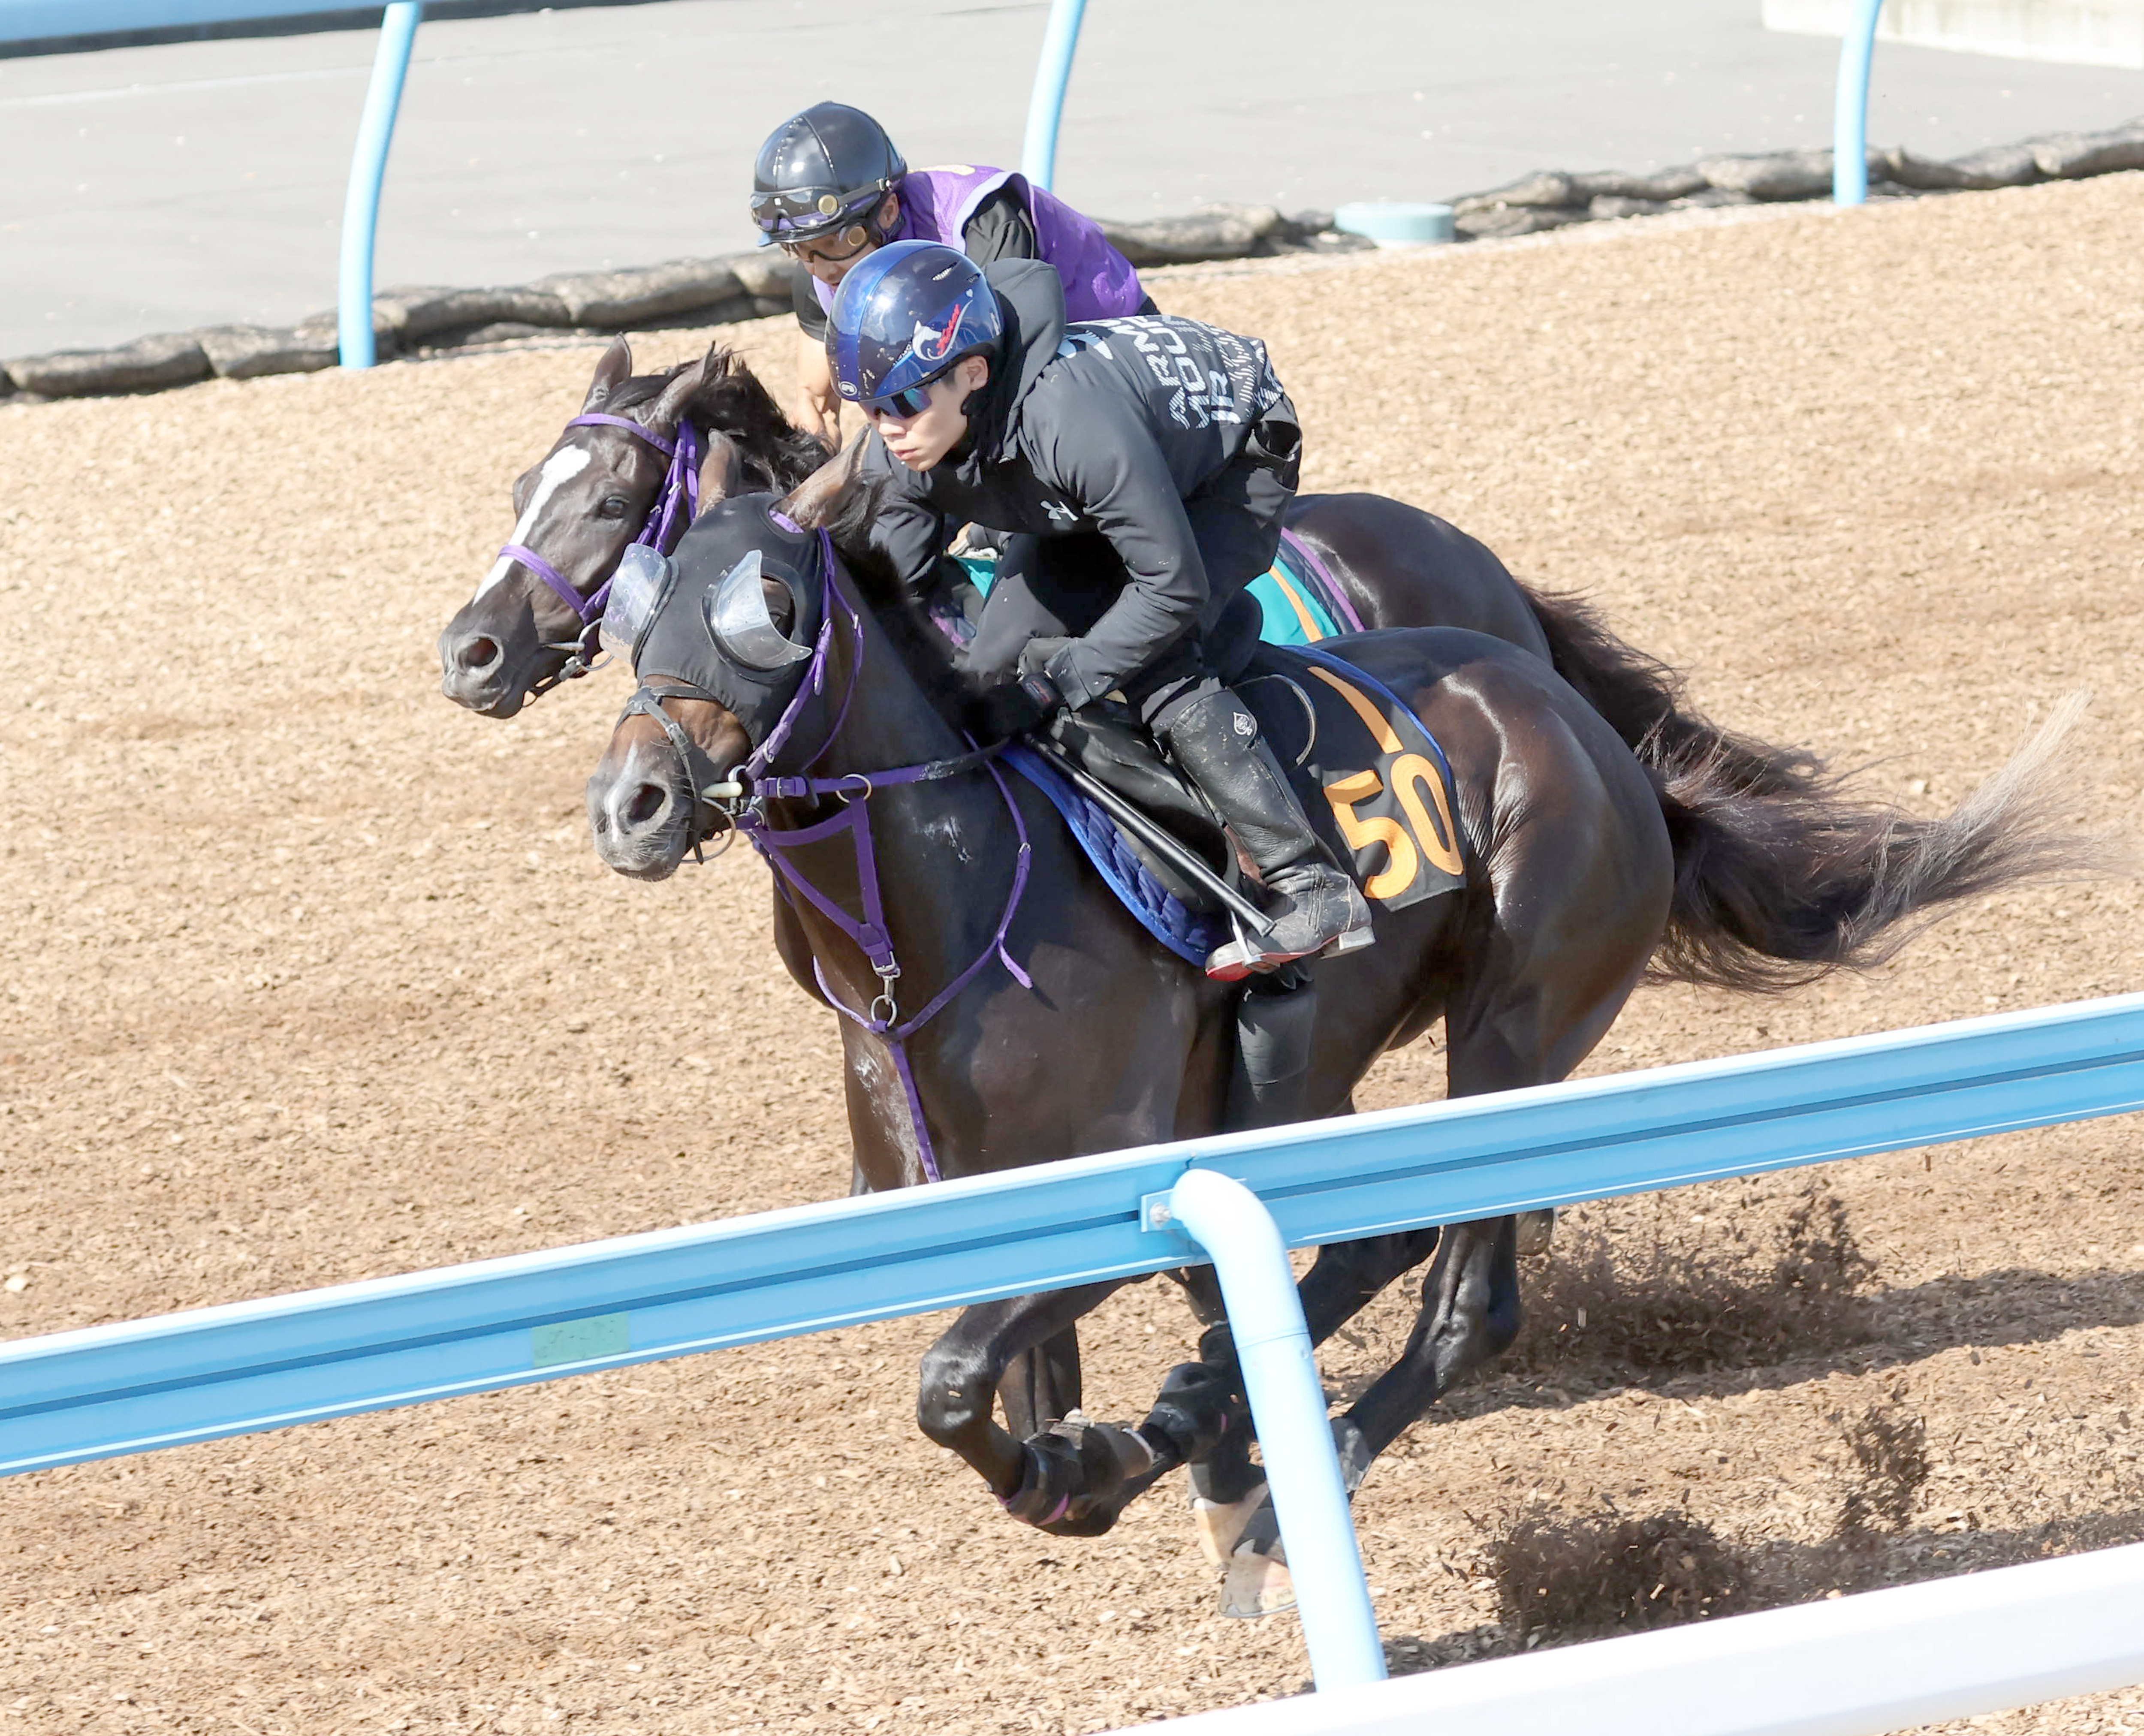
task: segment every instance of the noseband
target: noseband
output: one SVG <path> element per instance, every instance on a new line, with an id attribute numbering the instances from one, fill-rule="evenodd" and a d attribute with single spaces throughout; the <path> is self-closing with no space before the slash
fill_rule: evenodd
<path id="1" fill-rule="evenodd" d="M 722 702 L 688 682 L 667 681 L 636 690 L 621 715 L 647 715 L 661 727 L 680 756 L 696 800 L 688 822 L 688 842 L 697 859 L 709 831 L 699 821 L 702 802 L 725 816 L 730 836 L 742 833 L 774 870 L 777 889 L 792 905 L 802 897 L 858 947 L 879 979 L 880 994 L 861 1013 L 841 1001 L 814 957 L 813 970 L 821 994 L 835 1011 L 887 1044 L 902 1089 L 924 1178 L 933 1183 L 942 1178 L 907 1050 L 907 1039 L 932 1019 L 995 958 L 1024 989 L 1033 983 L 1005 947 L 1029 877 L 1032 851 L 1023 816 L 995 760 L 1009 743 L 1000 742 L 935 761 L 830 777 L 808 776 L 839 738 L 860 679 L 866 642 L 861 613 L 841 591 L 831 540 L 822 529 L 819 539 L 827 604 L 802 681 L 775 726 L 744 764 L 702 786 L 697 768 L 717 769 L 661 702 L 668 696 Z M 999 921 L 985 948 L 918 1012 L 904 1019 L 896 996 L 902 973 L 886 922 L 868 804 L 876 791 L 949 778 L 980 770 L 988 771 L 1010 816 L 1018 844 L 1012 886 Z M 850 638 L 847 681 L 826 738 L 796 776 L 770 774 L 771 761 L 788 742 L 806 702 L 824 692 L 838 609 Z M 861 918 L 852 917 L 788 860 L 788 853 L 845 834 L 853 848 Z M 764 804 L 773 799 L 817 800 L 838 797 L 843 805 L 833 816 L 799 828 L 782 829 L 770 822 Z"/>
<path id="2" fill-rule="evenodd" d="M 667 438 L 635 420 L 615 414 L 585 414 L 572 419 L 567 427 L 609 426 L 623 429 L 670 460 L 661 492 L 635 541 L 668 555 L 698 512 L 699 472 L 703 454 L 700 434 L 689 421 L 681 419 L 674 439 Z M 590 673 L 598 647 L 599 627 L 613 579 L 608 576 L 585 598 L 544 558 L 524 545 L 509 543 L 499 550 L 500 557 L 513 560 L 533 573 L 578 615 L 583 629 L 574 641 L 548 643 L 543 648 L 568 650 L 568 660 L 558 673 L 532 686 L 532 693 L 539 697 L 561 682 Z"/>

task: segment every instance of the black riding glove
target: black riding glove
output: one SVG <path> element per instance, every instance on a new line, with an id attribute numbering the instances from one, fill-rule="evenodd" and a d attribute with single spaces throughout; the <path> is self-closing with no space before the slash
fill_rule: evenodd
<path id="1" fill-rule="evenodd" d="M 1016 680 L 985 691 L 981 698 L 984 726 L 994 737 L 1010 737 L 1036 732 L 1065 706 L 1065 696 L 1050 676 L 1048 664 L 1073 642 L 1064 638 L 1038 638 L 1029 642 L 1021 652 Z"/>

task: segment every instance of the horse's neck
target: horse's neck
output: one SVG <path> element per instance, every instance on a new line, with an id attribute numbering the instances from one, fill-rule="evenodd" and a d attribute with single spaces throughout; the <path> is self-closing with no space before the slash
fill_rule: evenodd
<path id="1" fill-rule="evenodd" d="M 1020 840 L 993 772 L 980 767 L 942 779 L 878 789 L 868 797 L 869 840 L 885 924 L 919 1006 L 969 962 L 995 925 L 1009 892 Z M 804 716 L 776 774 L 795 770 L 825 742 L 809 767 L 814 779 L 869 778 L 875 773 L 951 758 L 969 751 L 969 743 L 940 715 L 869 608 L 860 608 L 861 642 L 837 608 L 824 695 Z M 854 832 L 845 831 L 782 854 L 787 868 L 837 901 L 853 918 L 864 919 Z M 797 910 L 820 969 L 859 1011 L 880 986 L 852 939 L 806 904 Z M 782 830 L 798 830 L 835 814 L 837 798 L 816 804 L 783 801 L 773 815 Z"/>
<path id="2" fill-rule="evenodd" d="M 814 769 L 814 775 L 836 776 L 921 764 L 963 753 L 968 746 L 936 707 L 871 609 L 856 598 L 845 572 L 835 579 L 861 629 L 851 631 L 849 613 L 829 598 L 826 607 L 835 613 L 833 657 L 826 683 L 822 727 L 836 730 Z M 845 690 L 849 695 L 846 715 L 835 728 Z"/>

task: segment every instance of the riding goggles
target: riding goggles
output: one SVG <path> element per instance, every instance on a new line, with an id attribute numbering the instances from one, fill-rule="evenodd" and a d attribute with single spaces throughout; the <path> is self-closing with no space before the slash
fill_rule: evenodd
<path id="1" fill-rule="evenodd" d="M 817 186 L 755 191 L 750 201 L 754 224 L 764 233 L 774 236 L 783 231 L 821 231 L 872 208 L 891 186 L 891 181 L 882 180 L 861 189 Z"/>
<path id="2" fill-rule="evenodd" d="M 871 246 L 871 235 L 868 226 L 857 221 L 837 231 L 820 230 L 778 241 L 776 245 L 792 257 L 803 262 L 832 265 L 846 264 L 865 252 Z M 837 254 L 825 250 L 824 244 L 830 236 L 846 243 L 846 250 Z"/>
<path id="3" fill-rule="evenodd" d="M 904 421 L 920 415 L 928 408 L 930 401 L 929 389 L 933 381 L 927 381 L 919 385 L 902 389 L 878 398 L 860 400 L 860 407 L 868 415 L 890 414 Z"/>

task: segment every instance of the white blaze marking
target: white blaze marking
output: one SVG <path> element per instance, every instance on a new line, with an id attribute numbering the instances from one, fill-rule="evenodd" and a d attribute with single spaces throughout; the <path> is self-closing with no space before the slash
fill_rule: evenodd
<path id="1" fill-rule="evenodd" d="M 544 462 L 537 486 L 509 540 L 509 543 L 524 544 L 548 500 L 558 488 L 587 469 L 592 455 L 585 448 L 573 446 L 561 449 Z M 504 578 L 514 562 L 503 554 L 482 581 L 475 595 L 479 598 Z"/>

